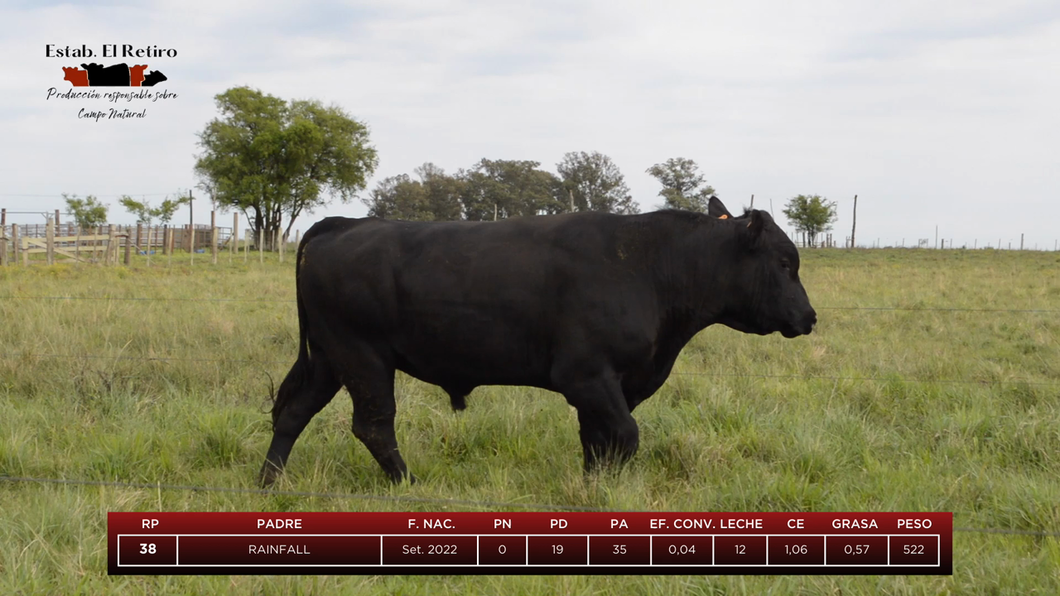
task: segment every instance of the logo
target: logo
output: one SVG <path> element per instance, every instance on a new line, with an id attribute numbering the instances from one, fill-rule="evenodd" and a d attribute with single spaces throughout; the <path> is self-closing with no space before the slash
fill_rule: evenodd
<path id="1" fill-rule="evenodd" d="M 169 59 L 177 57 L 177 50 L 153 45 L 138 47 L 128 44 L 104 44 L 93 49 L 87 46 L 60 46 L 56 44 L 46 44 L 45 57 L 62 59 L 66 64 L 50 72 L 63 72 L 62 81 L 69 82 L 70 87 L 61 90 L 65 85 L 58 81 L 46 91 L 45 101 L 56 100 L 65 104 L 77 106 L 76 116 L 77 120 L 129 122 L 148 118 L 148 105 L 154 106 L 176 98 L 177 94 L 166 88 L 154 87 L 170 79 L 157 67 L 161 63 L 170 64 Z M 89 60 L 98 56 L 104 58 L 125 59 L 128 61 L 106 65 Z M 78 66 L 71 65 L 74 59 L 86 60 Z M 149 62 L 154 69 L 149 71 L 149 65 L 140 62 Z"/>
<path id="2" fill-rule="evenodd" d="M 93 63 L 79 65 L 84 69 L 73 67 L 62 67 L 65 76 L 63 80 L 68 81 L 75 87 L 96 87 L 107 86 L 130 87 L 149 87 L 168 79 L 161 71 L 154 70 L 144 74 L 148 66 L 144 65 L 129 66 L 126 62 L 105 67 L 101 64 Z"/>

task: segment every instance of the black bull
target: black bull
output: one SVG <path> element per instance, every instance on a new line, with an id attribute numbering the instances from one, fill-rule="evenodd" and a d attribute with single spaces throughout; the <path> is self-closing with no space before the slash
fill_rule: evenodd
<path id="1" fill-rule="evenodd" d="M 259 480 L 269 486 L 283 467 L 299 434 L 344 385 L 353 400 L 352 430 L 395 483 L 409 475 L 395 437 L 394 377 L 396 369 L 447 391 L 454 409 L 464 409 L 466 395 L 479 385 L 531 385 L 560 393 L 577 410 L 586 471 L 604 460 L 627 461 L 637 450 L 640 432 L 631 412 L 665 382 L 681 349 L 698 332 L 716 322 L 747 333 L 766 334 L 778 331 L 788 338 L 810 333 L 817 320 L 800 280 L 797 248 L 766 212 L 753 210 L 734 218 L 717 199 L 711 199 L 710 215 L 671 210 L 630 216 L 594 213 L 519 218 L 496 222 L 410 222 L 369 219 L 326 218 L 308 230 L 298 250 L 296 280 L 300 338 L 298 358 L 277 392 L 272 414 L 274 433 Z"/>

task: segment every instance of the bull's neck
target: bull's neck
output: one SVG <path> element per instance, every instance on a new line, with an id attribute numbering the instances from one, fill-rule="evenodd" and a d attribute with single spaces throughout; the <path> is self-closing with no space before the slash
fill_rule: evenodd
<path id="1" fill-rule="evenodd" d="M 703 329 L 717 322 L 731 306 L 729 302 L 730 294 L 724 273 L 725 267 L 732 267 L 731 255 L 735 253 L 734 236 L 731 229 L 708 222 L 708 228 L 697 229 L 688 234 L 674 236 L 659 253 L 656 264 L 653 268 L 656 289 L 661 309 L 663 326 L 686 341 Z"/>

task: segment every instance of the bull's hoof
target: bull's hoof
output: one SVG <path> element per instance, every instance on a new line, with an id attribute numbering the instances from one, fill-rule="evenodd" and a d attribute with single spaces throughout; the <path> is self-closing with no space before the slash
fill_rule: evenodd
<path id="1" fill-rule="evenodd" d="M 280 474 L 281 470 L 277 468 L 269 462 L 266 462 L 259 473 L 258 480 L 258 485 L 263 489 L 269 488 L 273 485 Z"/>
<path id="2" fill-rule="evenodd" d="M 406 473 L 405 475 L 391 475 L 390 477 L 392 484 L 399 485 L 406 481 L 410 484 L 415 484 L 419 481 L 414 475 L 410 473 Z"/>

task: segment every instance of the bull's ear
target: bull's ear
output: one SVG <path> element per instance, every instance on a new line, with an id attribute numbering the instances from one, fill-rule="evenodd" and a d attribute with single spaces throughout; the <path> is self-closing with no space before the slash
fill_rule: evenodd
<path id="1" fill-rule="evenodd" d="M 749 214 L 749 220 L 747 226 L 748 234 L 752 245 L 757 245 L 762 233 L 769 224 L 773 223 L 773 219 L 767 212 L 759 210 L 751 210 Z"/>
<path id="2" fill-rule="evenodd" d="M 708 215 L 721 219 L 729 219 L 733 218 L 724 205 L 716 196 L 711 196 L 708 202 Z"/>

